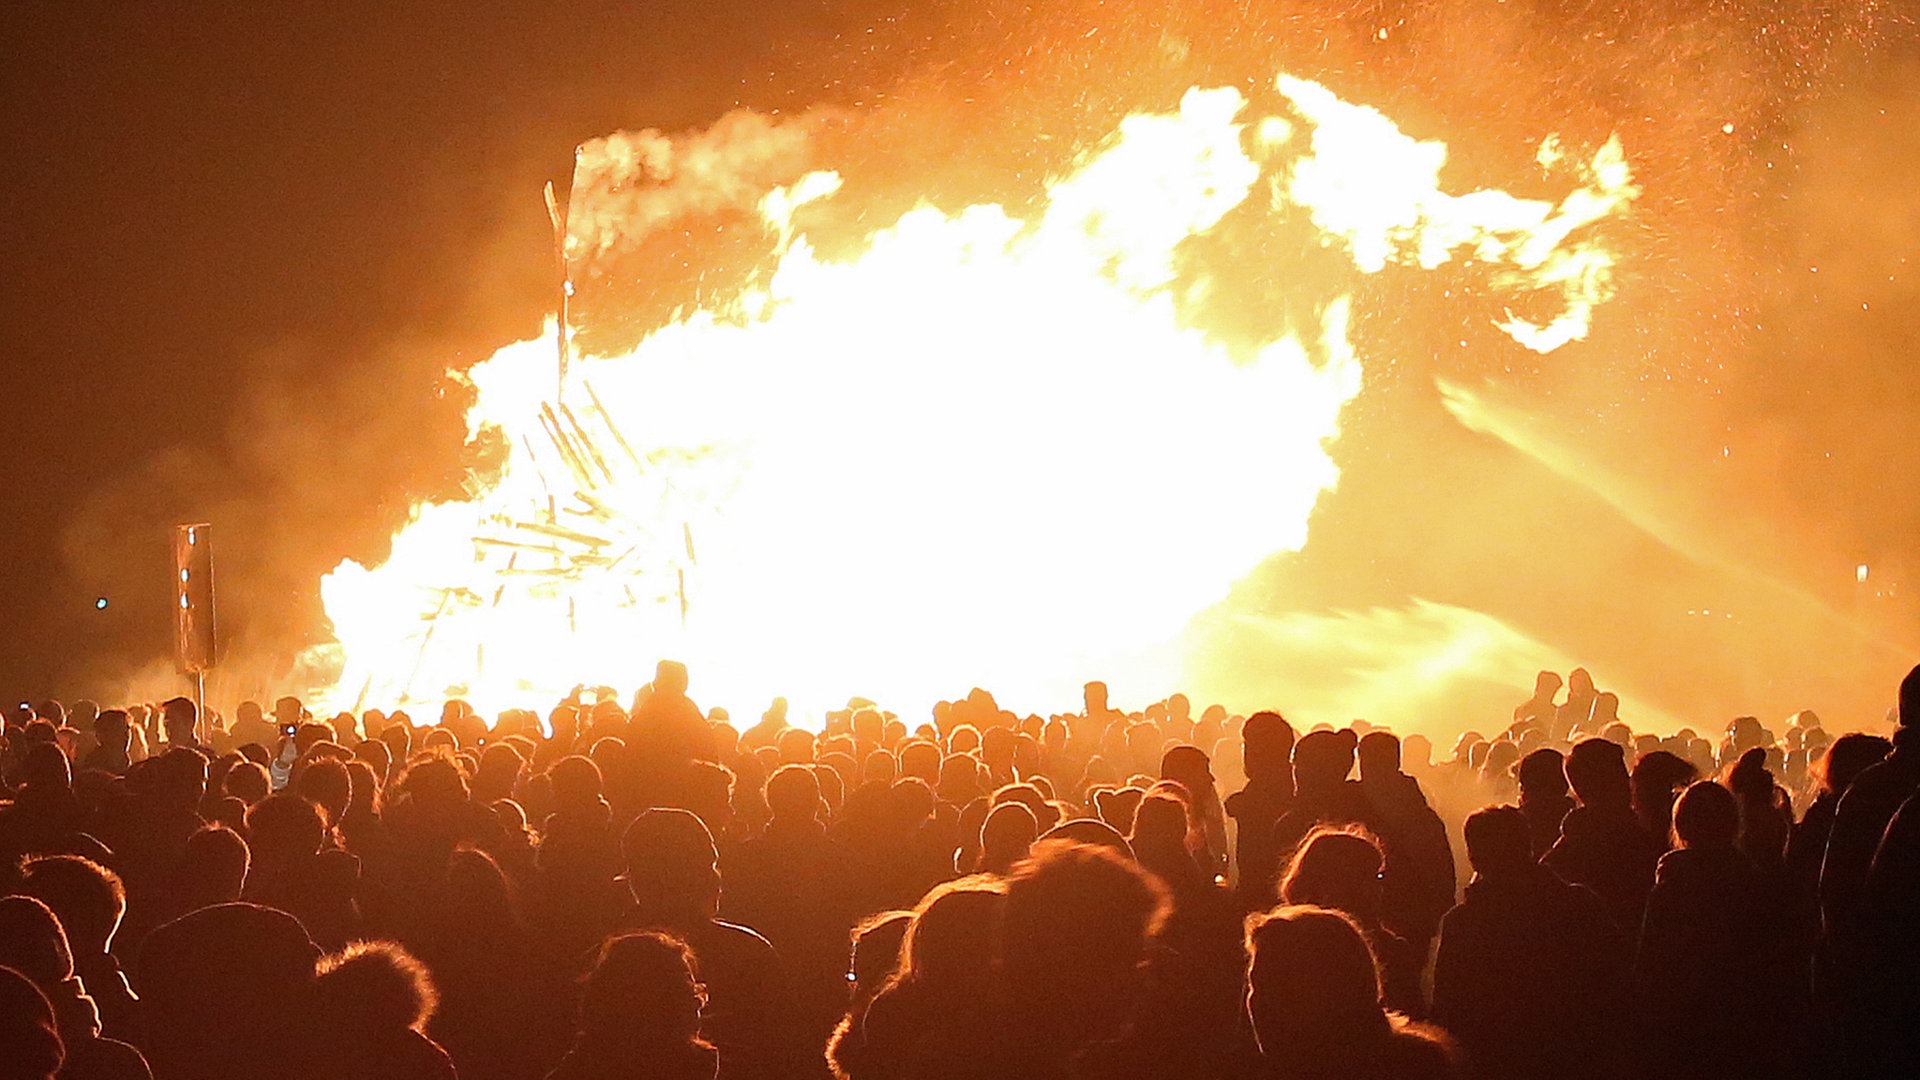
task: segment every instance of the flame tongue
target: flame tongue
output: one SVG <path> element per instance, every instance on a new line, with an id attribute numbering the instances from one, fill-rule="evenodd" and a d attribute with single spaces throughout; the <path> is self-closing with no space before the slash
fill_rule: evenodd
<path id="1" fill-rule="evenodd" d="M 873 234 L 854 258 L 822 259 L 796 221 L 805 203 L 836 196 L 838 177 L 815 172 L 758 203 L 776 245 L 774 270 L 731 303 L 673 320 L 625 356 L 577 359 L 562 403 L 551 403 L 553 340 L 513 344 L 471 370 L 470 434 L 498 433 L 507 449 L 502 471 L 469 501 L 420 505 L 377 569 L 345 561 L 322 584 L 346 666 L 333 704 L 388 706 L 464 693 L 485 708 L 541 703 L 578 682 L 638 683 L 658 655 L 683 657 L 726 704 L 747 709 L 778 693 L 819 708 L 860 692 L 907 710 L 977 683 L 1032 707 L 1072 700 L 1081 681 L 1100 676 L 1160 693 L 1178 674 L 1177 634 L 1266 556 L 1302 546 L 1315 500 L 1338 476 L 1326 449 L 1362 377 L 1348 334 L 1347 282 L 1300 282 L 1314 321 L 1231 344 L 1196 321 L 1183 297 L 1243 268 L 1183 264 L 1187 241 L 1217 228 L 1271 175 L 1272 215 L 1305 215 L 1368 272 L 1395 260 L 1430 264 L 1461 249 L 1498 267 L 1504 288 L 1563 290 L 1567 312 L 1526 345 L 1580 337 L 1611 264 L 1584 227 L 1632 198 L 1623 162 L 1606 207 L 1540 204 L 1485 191 L 1453 200 L 1438 192 L 1436 151 L 1311 83 L 1283 78 L 1280 89 L 1312 126 L 1311 153 L 1287 159 L 1288 126 L 1269 117 L 1248 134 L 1247 101 L 1234 89 L 1190 90 L 1177 111 L 1130 116 L 1106 145 L 1053 185 L 1031 221 L 988 203 L 948 213 L 923 206 Z M 1383 188 L 1377 173 L 1410 153 L 1433 164 Z"/>

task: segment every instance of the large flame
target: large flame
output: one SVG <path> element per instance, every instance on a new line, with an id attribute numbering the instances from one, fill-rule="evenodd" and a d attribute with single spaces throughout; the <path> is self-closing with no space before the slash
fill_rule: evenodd
<path id="1" fill-rule="evenodd" d="M 1192 89 L 1174 112 L 1138 113 L 1048 189 L 1044 204 L 1025 220 L 994 204 L 913 210 L 870 235 L 852 256 L 823 258 L 802 222 L 807 204 L 838 197 L 839 177 L 817 171 L 759 198 L 774 269 L 731 299 L 675 318 L 624 356 L 576 358 L 556 394 L 554 334 L 508 347 L 470 370 L 469 436 L 493 453 L 467 500 L 419 504 L 379 567 L 344 562 L 323 580 L 323 598 L 344 655 L 333 705 L 391 706 L 461 695 L 486 708 L 541 704 L 579 683 L 632 687 L 661 655 L 689 660 L 705 697 L 746 710 L 779 693 L 815 710 L 863 693 L 907 710 L 981 684 L 1021 707 L 1066 706 L 1089 677 L 1162 694 L 1178 681 L 1180 631 L 1266 557 L 1303 546 L 1315 501 L 1338 477 L 1328 449 L 1363 374 L 1349 331 L 1352 281 L 1391 263 L 1430 267 L 1458 255 L 1489 265 L 1489 288 L 1554 313 L 1539 325 L 1509 316 L 1501 329 L 1542 352 L 1579 337 L 1610 286 L 1611 261 L 1594 226 L 1635 194 L 1617 142 L 1569 167 L 1543 148 L 1542 165 L 1573 173 L 1574 190 L 1558 204 L 1485 191 L 1450 197 L 1439 189 L 1445 146 L 1405 137 L 1384 117 L 1304 80 L 1280 78 L 1287 117 L 1254 117 L 1237 89 Z M 1207 264 L 1188 241 L 1231 226 L 1232 219 L 1311 223 L 1345 270 Z M 1249 275 L 1280 279 L 1310 317 L 1248 339 L 1203 324 L 1210 285 Z"/>

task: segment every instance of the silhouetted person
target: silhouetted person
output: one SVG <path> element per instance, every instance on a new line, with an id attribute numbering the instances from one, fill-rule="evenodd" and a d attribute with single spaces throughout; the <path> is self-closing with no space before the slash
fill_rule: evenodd
<path id="1" fill-rule="evenodd" d="M 1821 875 L 1820 900 L 1827 932 L 1849 948 L 1854 944 L 1847 940 L 1874 855 L 1887 826 L 1901 805 L 1920 788 L 1920 664 L 1911 670 L 1900 685 L 1896 731 L 1892 735 L 1892 750 L 1884 759 L 1864 769 L 1844 793 L 1835 810 Z"/>
<path id="2" fill-rule="evenodd" d="M 1465 825 L 1466 850 L 1475 874 L 1461 901 L 1442 921 L 1434 963 L 1432 1018 L 1459 1040 L 1476 1075 L 1487 1080 L 1527 1080 L 1534 1077 L 1603 1078 L 1618 1075 L 1622 1061 L 1617 1034 L 1626 984 L 1629 937 L 1616 928 L 1604 904 L 1591 890 L 1563 882 L 1534 859 L 1532 825 L 1521 809 L 1502 805 L 1471 814 Z"/>
<path id="3" fill-rule="evenodd" d="M 1561 677 L 1555 672 L 1543 670 L 1537 673 L 1534 691 L 1530 698 L 1514 709 L 1514 722 L 1534 725 L 1550 736 L 1554 734 L 1557 709 L 1556 700 L 1563 684 Z"/>
<path id="4" fill-rule="evenodd" d="M 0 1047 L 6 1047 L 0 1055 L 0 1080 L 54 1080 L 66 1058 L 51 1005 L 28 977 L 8 967 L 0 966 Z"/>
<path id="5" fill-rule="evenodd" d="M 1348 915 L 1363 932 L 1380 968 L 1381 1000 L 1390 1010 L 1415 1017 L 1426 1012 L 1420 983 L 1428 952 L 1395 933 L 1382 922 L 1385 905 L 1384 856 L 1378 841 L 1357 826 L 1343 829 L 1321 828 L 1312 833 L 1300 847 L 1280 880 L 1280 900 L 1287 905 L 1325 907 Z"/>
<path id="6" fill-rule="evenodd" d="M 441 1002 L 427 1033 L 451 1055 L 462 1080 L 523 1080 L 550 1067 L 565 1046 L 573 1028 L 568 987 L 561 965 L 573 959 L 543 946 L 523 923 L 508 881 L 499 866 L 483 851 L 462 849 L 448 856 L 442 892 L 419 901 L 432 917 L 420 920 L 408 946 L 431 968 Z"/>
<path id="7" fill-rule="evenodd" d="M 315 963 L 321 955 L 297 920 L 286 913 L 247 904 L 229 904 L 206 908 L 155 929 L 142 944 L 135 966 L 135 988 L 142 998 L 148 1035 L 145 1050 L 157 1080 L 256 1080 L 261 1076 L 316 1077 L 313 1040 L 318 1035 L 311 1010 Z"/>
<path id="8" fill-rule="evenodd" d="M 844 981 L 847 934 L 859 913 L 861 876 L 847 847 L 829 837 L 821 819 L 822 797 L 816 773 L 804 766 L 783 766 L 769 777 L 765 789 L 771 816 L 763 835 L 743 843 L 728 867 L 729 879 L 724 908 L 730 918 L 752 927 L 772 944 L 782 959 L 811 1042 L 823 1041 L 845 1008 Z"/>
<path id="9" fill-rule="evenodd" d="M 1789 837 L 1786 859 L 1789 874 L 1803 894 L 1817 898 L 1821 868 L 1838 804 L 1842 796 L 1863 771 L 1886 757 L 1893 747 L 1889 739 L 1862 733 L 1848 733 L 1835 740 L 1813 772 L 1816 782 L 1815 796 Z"/>
<path id="10" fill-rule="evenodd" d="M 1151 942 L 1168 915 L 1165 886 L 1106 847 L 1042 841 L 1007 879 L 1007 896 L 1002 922 L 1000 966 L 1006 982 L 1009 1022 L 1004 1035 L 1014 1058 L 1007 1075 L 1058 1076 L 1079 1069 L 1098 1075 L 1115 1068 L 1101 1056 L 1125 1034 L 1142 999 L 1144 965 Z"/>
<path id="11" fill-rule="evenodd" d="M 74 1080 L 145 1080 L 150 1075 L 144 1058 L 129 1044 L 102 1036 L 96 1006 L 75 975 L 71 951 L 59 921 L 46 905 L 31 897 L 13 896 L 0 899 L 0 967 L 9 968 L 29 978 L 50 1004 L 66 1059 L 59 1075 Z"/>
<path id="12" fill-rule="evenodd" d="M 1454 857 L 1444 822 L 1431 807 L 1417 780 L 1401 771 L 1400 740 L 1387 731 L 1375 730 L 1360 739 L 1356 754 L 1360 777 L 1359 787 L 1370 807 L 1369 817 L 1385 857 L 1384 895 L 1380 921 L 1397 936 L 1411 943 L 1424 956 L 1441 919 L 1454 902 L 1456 883 Z"/>
<path id="13" fill-rule="evenodd" d="M 1199 748 L 1189 745 L 1180 745 L 1168 749 L 1161 757 L 1160 778 L 1180 783 L 1188 795 L 1188 807 L 1195 829 L 1194 854 L 1210 881 L 1217 877 L 1224 882 L 1230 865 L 1224 812 L 1208 755 Z"/>
<path id="14" fill-rule="evenodd" d="M 717 1050 L 699 1035 L 705 992 L 696 976 L 694 956 L 686 944 L 666 933 L 645 932 L 620 935 L 606 940 L 582 987 L 577 1032 L 572 1047 L 547 1080 L 618 1080 L 632 1076 L 664 1080 L 714 1080 L 718 1066 Z"/>
<path id="15" fill-rule="evenodd" d="M 1654 750 L 1644 755 L 1634 764 L 1630 780 L 1634 810 L 1637 818 L 1649 834 L 1664 841 L 1670 837 L 1673 804 L 1679 793 L 1699 778 L 1699 772 L 1691 763 L 1666 750 Z"/>
<path id="16" fill-rule="evenodd" d="M 132 767 L 131 753 L 133 734 L 128 714 L 123 710 L 111 709 L 100 712 L 94 719 L 91 726 L 97 744 L 80 761 L 82 769 L 96 770 L 123 777 Z"/>
<path id="17" fill-rule="evenodd" d="M 1459 1075 L 1452 1048 L 1442 1032 L 1413 1023 L 1383 1007 L 1374 959 L 1359 928 L 1343 914 L 1324 908 L 1284 906 L 1249 919 L 1246 1008 L 1260 1051 L 1260 1076 L 1293 1080 L 1441 1080 Z"/>
<path id="18" fill-rule="evenodd" d="M 690 811 L 657 807 L 638 816 L 623 835 L 624 880 L 633 901 L 622 925 L 635 929 L 661 929 L 681 937 L 693 949 L 709 998 L 702 1032 L 720 1051 L 722 1080 L 764 1077 L 786 1080 L 800 1070 L 798 1021 L 783 965 L 768 942 L 752 930 L 717 919 L 722 884 L 716 850 L 704 824 Z"/>
<path id="19" fill-rule="evenodd" d="M 1640 924 L 1647 896 L 1652 887 L 1655 868 L 1667 845 L 1644 829 L 1633 812 L 1630 783 L 1622 749 L 1616 744 L 1599 738 L 1586 738 L 1575 746 L 1566 761 L 1565 772 L 1580 804 L 1562 821 L 1562 837 L 1544 857 L 1543 863 L 1566 881 L 1591 888 L 1606 902 L 1617 926 L 1629 932 Z"/>
<path id="20" fill-rule="evenodd" d="M 245 900 L 294 914 L 317 943 L 334 948 L 342 947 L 359 932 L 360 918 L 356 899 L 359 873 L 358 860 L 347 852 L 326 849 L 327 827 L 323 811 L 304 797 L 283 792 L 262 801 L 248 811 L 246 818 L 252 860 L 243 894 Z"/>
<path id="21" fill-rule="evenodd" d="M 1567 678 L 1567 700 L 1555 710 L 1552 737 L 1554 741 L 1565 742 L 1577 732 L 1593 736 L 1598 730 L 1590 727 L 1595 702 L 1598 696 L 1591 674 L 1585 668 L 1575 668 Z"/>
<path id="22" fill-rule="evenodd" d="M 1276 852 L 1282 861 L 1289 860 L 1298 846 L 1315 827 L 1359 824 L 1374 830 L 1372 806 L 1357 781 L 1347 779 L 1354 767 L 1357 739 L 1351 730 L 1311 732 L 1299 739 L 1293 749 L 1294 803 L 1275 825 L 1273 837 Z"/>
<path id="23" fill-rule="evenodd" d="M 426 967 L 393 942 L 356 942 L 341 952 L 322 957 L 317 968 L 316 1011 L 327 1032 L 322 1043 L 328 1073 L 343 1080 L 453 1080 L 456 1071 L 447 1053 L 424 1033 L 438 1003 L 435 988 Z"/>
<path id="24" fill-rule="evenodd" d="M 844 1077 L 847 1071 L 839 1062 L 859 1053 L 858 1045 L 864 1041 L 865 1018 L 871 1002 L 891 979 L 900 964 L 906 934 L 912 923 L 913 912 L 890 909 L 868 917 L 854 928 L 847 974 L 849 989 L 846 1009 L 830 1037 L 827 1046 L 827 1061 L 837 1075 Z"/>
<path id="25" fill-rule="evenodd" d="M 976 868 L 977 872 L 1004 876 L 1018 862 L 1027 856 L 1038 835 L 1038 825 L 1031 810 L 1020 802 L 1008 802 L 994 807 L 985 818 L 980 831 L 981 856 Z"/>
<path id="26" fill-rule="evenodd" d="M 903 937 L 898 965 L 860 1015 L 848 1014 L 848 1024 L 832 1041 L 828 1055 L 835 1073 L 844 1080 L 883 1080 L 912 1077 L 922 1080 L 985 1080 L 1000 1074 L 1004 1052 L 997 1029 L 1004 1023 L 1002 994 L 993 949 L 995 930 L 1003 908 L 1005 885 L 993 879 L 974 876 L 934 887 L 916 908 Z"/>
<path id="27" fill-rule="evenodd" d="M 1784 920 L 1759 870 L 1736 846 L 1741 819 L 1736 796 L 1716 782 L 1697 782 L 1675 804 L 1674 828 L 1679 847 L 1660 860 L 1658 881 L 1650 895 L 1636 956 L 1633 995 L 1639 1039 L 1639 1072 L 1649 1077 L 1726 1078 L 1793 1075 L 1787 1026 L 1789 968 L 1783 955 Z"/>
<path id="28" fill-rule="evenodd" d="M 1858 968 L 1851 974 L 1862 991 L 1849 1012 L 1849 1046 L 1863 1075 L 1878 1077 L 1908 1077 L 1920 1075 L 1920 971 L 1920 793 L 1907 800 L 1892 818 L 1877 850 L 1865 884 L 1859 912 L 1861 935 L 1869 947 L 1853 959 Z"/>
<path id="29" fill-rule="evenodd" d="M 120 966 L 110 950 L 126 910 L 125 890 L 119 876 L 97 862 L 75 855 L 31 856 L 21 867 L 19 891 L 45 903 L 59 920 L 71 949 L 74 970 L 98 1009 L 102 1035 L 127 1042 L 136 1042 L 141 1038 L 137 1001 Z"/>
<path id="30" fill-rule="evenodd" d="M 1562 822 L 1575 805 L 1564 770 L 1564 757 L 1557 749 L 1541 748 L 1524 755 L 1516 771 L 1520 797 L 1518 807 L 1527 822 L 1533 854 L 1536 859 L 1545 855 L 1560 838 Z"/>

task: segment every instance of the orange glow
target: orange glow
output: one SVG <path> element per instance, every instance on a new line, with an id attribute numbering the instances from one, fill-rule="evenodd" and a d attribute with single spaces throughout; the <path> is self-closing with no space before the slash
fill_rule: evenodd
<path id="1" fill-rule="evenodd" d="M 342 562 L 321 585 L 343 672 L 327 707 L 386 707 L 463 695 L 484 710 L 547 704 L 578 682 L 632 688 L 662 655 L 690 662 L 696 697 L 746 716 L 780 693 L 805 714 L 863 694 L 916 717 L 928 702 L 981 684 L 1015 709 L 1069 708 L 1086 678 L 1108 678 L 1117 693 L 1163 693 L 1179 684 L 1182 630 L 1269 555 L 1303 547 L 1316 499 L 1338 479 L 1330 448 L 1364 375 L 1350 332 L 1353 282 L 1392 263 L 1429 268 L 1457 257 L 1486 266 L 1488 290 L 1550 317 L 1501 323 L 1517 342 L 1543 352 L 1584 336 L 1613 264 L 1595 223 L 1624 210 L 1635 193 L 1617 140 L 1570 167 L 1550 139 L 1541 166 L 1575 183 L 1559 203 L 1439 190 L 1445 146 L 1408 139 L 1383 116 L 1300 79 L 1279 79 L 1285 115 L 1258 116 L 1237 89 L 1192 89 L 1173 111 L 1138 113 L 1049 186 L 1044 203 L 1024 219 L 996 204 L 916 209 L 871 233 L 850 257 L 818 255 L 806 208 L 844 195 L 837 175 L 818 171 L 758 199 L 772 259 L 731 301 L 683 313 L 621 357 L 575 357 L 556 401 L 553 335 L 509 346 L 463 374 L 473 391 L 468 438 L 496 449 L 466 500 L 419 504 L 378 567 Z M 1308 221 L 1349 264 L 1340 275 L 1276 265 L 1206 265 L 1187 242 L 1230 226 L 1250 209 L 1272 221 Z M 1250 273 L 1295 282 L 1311 318 L 1247 339 L 1199 321 L 1210 284 Z M 747 125 L 747 136 L 790 141 L 787 130 Z"/>

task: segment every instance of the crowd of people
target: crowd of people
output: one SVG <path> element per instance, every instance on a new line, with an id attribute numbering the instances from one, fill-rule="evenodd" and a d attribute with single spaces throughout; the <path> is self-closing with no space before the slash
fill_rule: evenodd
<path id="1" fill-rule="evenodd" d="M 1299 730 L 1277 712 L 1194 711 L 1183 695 L 1127 712 L 1093 682 L 1077 714 L 1020 717 L 980 690 L 908 719 L 856 698 L 815 731 L 789 725 L 784 701 L 745 727 L 693 703 L 684 666 L 667 661 L 630 701 L 605 688 L 578 690 L 544 716 L 515 709 L 487 723 L 456 699 L 430 724 L 396 711 L 314 717 L 293 697 L 217 715 L 185 699 L 105 710 L 93 702 L 23 704 L 6 717 L 0 772 L 0 1079 L 607 1080 L 965 1080 L 1916 1077 L 1920 1063 L 1920 666 L 1900 685 L 1893 735 L 1828 734 L 1814 714 L 1659 736 L 1634 732 L 1585 671 L 1541 675 L 1533 695 L 1487 735 L 1463 734 L 1443 761 L 1422 735 L 1401 738 L 1364 722 Z"/>

